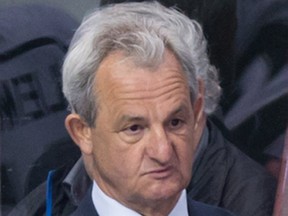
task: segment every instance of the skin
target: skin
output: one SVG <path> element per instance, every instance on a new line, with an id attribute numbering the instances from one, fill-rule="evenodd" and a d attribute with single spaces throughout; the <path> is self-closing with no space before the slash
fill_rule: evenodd
<path id="1" fill-rule="evenodd" d="M 186 77 L 182 74 L 182 69 L 172 52 L 166 51 L 161 65 L 154 69 L 136 67 L 132 60 L 126 57 L 119 51 L 114 51 L 103 60 L 97 72 L 94 90 L 98 97 L 98 109 L 95 127 L 91 128 L 76 114 L 70 114 L 66 120 L 66 126 L 71 136 L 80 147 L 88 173 L 97 183 L 104 193 L 126 206 L 144 215 L 168 215 L 175 205 L 179 198 L 182 190 L 186 188 L 190 180 L 194 156 L 204 125 L 199 119 L 203 119 L 203 97 L 201 88 L 197 98 L 192 105 Z"/>

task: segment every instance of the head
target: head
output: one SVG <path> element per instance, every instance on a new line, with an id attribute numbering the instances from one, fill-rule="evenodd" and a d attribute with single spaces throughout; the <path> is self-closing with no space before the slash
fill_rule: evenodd
<path id="1" fill-rule="evenodd" d="M 66 126 L 70 134 L 82 151 L 87 171 L 105 193 L 125 205 L 141 213 L 169 212 L 178 199 L 181 192 L 188 184 L 190 180 L 194 153 L 200 138 L 205 122 L 205 113 L 210 113 L 215 109 L 219 95 L 216 72 L 209 62 L 206 52 L 206 43 L 201 28 L 197 22 L 191 20 L 175 10 L 166 8 L 157 3 L 124 3 L 103 8 L 95 12 L 85 19 L 77 31 L 72 42 L 63 67 L 63 91 L 70 104 L 73 113 L 66 118 Z"/>

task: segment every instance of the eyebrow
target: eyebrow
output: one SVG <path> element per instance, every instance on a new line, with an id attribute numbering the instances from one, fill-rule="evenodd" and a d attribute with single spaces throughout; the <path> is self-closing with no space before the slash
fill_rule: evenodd
<path id="1" fill-rule="evenodd" d="M 146 118 L 136 115 L 125 114 L 121 116 L 115 123 L 113 127 L 115 132 L 117 132 L 124 126 L 127 124 L 132 123 L 137 123 L 144 122 Z"/>
<path id="2" fill-rule="evenodd" d="M 131 122 L 132 123 L 136 123 L 145 122 L 146 120 L 145 118 L 136 114 L 137 115 L 129 114 L 123 114 L 118 120 L 115 125 L 117 129 L 122 123 L 126 124 Z M 182 103 L 180 105 L 173 110 L 165 117 L 164 122 L 169 120 L 172 117 L 180 113 L 188 113 L 188 109 L 186 104 Z"/>
<path id="3" fill-rule="evenodd" d="M 188 113 L 188 110 L 187 105 L 186 105 L 182 103 L 182 104 L 169 114 L 168 118 L 171 116 L 177 115 L 179 113 L 183 112 L 184 113 Z"/>
<path id="4" fill-rule="evenodd" d="M 129 115 L 126 114 L 122 116 L 121 117 L 118 122 L 141 122 L 145 121 L 145 118 L 141 116 L 135 115 Z M 186 105 L 182 104 L 181 105 L 171 112 L 167 117 L 168 120 L 171 116 L 177 115 L 179 113 L 183 112 L 183 113 L 187 112 L 188 114 L 188 110 Z"/>
<path id="5" fill-rule="evenodd" d="M 145 118 L 140 116 L 134 115 L 128 115 L 126 114 L 122 116 L 121 117 L 118 122 L 132 122 L 136 121 L 138 122 L 146 120 L 144 119 Z"/>

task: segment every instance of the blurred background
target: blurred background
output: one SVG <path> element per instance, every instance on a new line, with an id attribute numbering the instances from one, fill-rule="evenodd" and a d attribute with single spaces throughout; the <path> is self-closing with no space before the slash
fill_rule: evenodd
<path id="1" fill-rule="evenodd" d="M 76 19 L 81 20 L 84 14 L 85 14 L 90 10 L 98 6 L 100 1 L 96 0 L 80 0 L 82 1 L 76 0 L 60 0 L 62 1 L 56 0 L 44 0 L 46 1 L 40 0 L 0 0 L 0 7 L 8 6 L 17 4 L 30 3 L 38 3 L 45 4 L 50 6 L 62 8 L 76 18 Z"/>

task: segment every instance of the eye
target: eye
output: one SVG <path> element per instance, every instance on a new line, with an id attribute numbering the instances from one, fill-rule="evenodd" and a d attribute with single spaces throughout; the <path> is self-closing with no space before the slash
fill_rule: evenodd
<path id="1" fill-rule="evenodd" d="M 178 129 L 182 126 L 184 122 L 180 119 L 172 119 L 169 123 L 169 127 L 172 129 Z"/>
<path id="2" fill-rule="evenodd" d="M 119 134 L 120 134 L 121 139 L 127 143 L 132 144 L 136 143 L 141 140 L 144 135 L 144 131 L 145 127 L 142 125 L 137 124 L 133 124 L 133 125 L 128 126 L 123 129 Z"/>
<path id="3" fill-rule="evenodd" d="M 132 125 L 128 127 L 123 130 L 127 135 L 136 135 L 142 131 L 143 127 L 139 125 L 135 124 L 133 125 Z"/>

